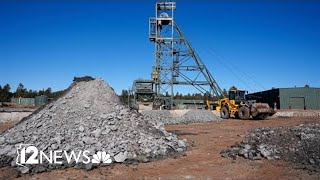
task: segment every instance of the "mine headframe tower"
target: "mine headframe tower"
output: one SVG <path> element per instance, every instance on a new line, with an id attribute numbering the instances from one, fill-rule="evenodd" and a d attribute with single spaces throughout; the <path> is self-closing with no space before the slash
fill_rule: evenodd
<path id="1" fill-rule="evenodd" d="M 151 17 L 149 20 L 149 40 L 155 44 L 155 50 L 154 54 L 155 64 L 151 75 L 154 82 L 155 99 L 154 104 L 160 103 L 166 93 L 167 92 L 171 92 L 171 106 L 173 105 L 174 91 L 174 86 L 179 85 L 189 85 L 194 87 L 203 94 L 208 93 L 213 96 L 220 96 L 223 94 L 221 89 L 199 56 L 195 51 L 186 37 L 175 21 L 174 16 L 176 8 L 176 2 L 164 2 L 157 2 L 155 8 L 155 17 Z"/>

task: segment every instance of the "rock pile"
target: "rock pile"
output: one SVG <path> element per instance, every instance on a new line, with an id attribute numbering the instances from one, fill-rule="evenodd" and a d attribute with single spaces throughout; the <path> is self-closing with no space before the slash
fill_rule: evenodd
<path id="1" fill-rule="evenodd" d="M 320 112 L 315 110 L 316 111 L 282 111 L 278 112 L 271 117 L 271 118 L 292 117 L 320 117 Z"/>
<path id="2" fill-rule="evenodd" d="M 287 161 L 294 162 L 300 168 L 307 169 L 313 171 L 319 171 L 320 167 L 320 124 L 303 124 L 293 127 L 261 128 L 253 130 L 247 134 L 243 141 L 239 144 L 237 144 L 228 149 L 221 152 L 222 157 L 230 157 L 235 158 L 238 156 L 243 157 L 247 159 L 254 160 L 259 160 L 263 158 L 270 159 L 282 159 Z"/>
<path id="3" fill-rule="evenodd" d="M 142 111 L 141 114 L 148 119 L 150 119 L 153 123 L 166 124 L 178 124 L 178 123 L 171 113 L 167 110 L 148 110 L 146 111 Z"/>
<path id="4" fill-rule="evenodd" d="M 177 118 L 180 122 L 185 123 L 189 123 L 206 122 L 218 122 L 222 120 L 221 118 L 215 115 L 210 111 L 206 110 L 192 110 L 187 112 L 182 116 Z"/>
<path id="5" fill-rule="evenodd" d="M 221 118 L 215 115 L 210 111 L 206 110 L 192 110 L 188 111 L 184 114 L 181 116 L 175 116 L 170 113 L 170 111 L 165 110 L 161 111 L 157 110 L 152 110 L 150 111 L 142 111 L 141 114 L 142 114 L 149 119 L 154 122 L 166 124 L 183 124 L 201 122 L 218 122 L 222 120 Z"/>
<path id="6" fill-rule="evenodd" d="M 21 144 L 31 144 L 48 154 L 51 151 L 58 150 L 79 152 L 78 151 L 89 150 L 91 156 L 100 151 L 104 151 L 110 155 L 113 162 L 136 161 L 145 162 L 153 159 L 165 157 L 186 150 L 186 140 L 180 140 L 172 133 L 166 132 L 164 128 L 155 124 L 151 124 L 148 119 L 135 112 L 131 111 L 122 105 L 111 87 L 102 80 L 98 79 L 93 80 L 89 78 L 77 79 L 65 93 L 62 97 L 48 104 L 44 107 L 23 120 L 12 128 L 0 135 L 0 166 L 4 166 L 8 165 L 17 166 L 15 161 L 17 156 L 16 148 Z M 35 173 L 58 168 L 73 167 L 79 167 L 89 169 L 96 165 L 91 163 L 87 164 L 63 162 L 61 165 L 48 163 L 29 165 L 18 168 L 24 173 L 30 172 Z"/>

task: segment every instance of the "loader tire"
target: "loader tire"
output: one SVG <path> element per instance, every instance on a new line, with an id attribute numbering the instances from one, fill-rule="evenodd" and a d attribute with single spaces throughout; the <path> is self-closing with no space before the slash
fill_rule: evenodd
<path id="1" fill-rule="evenodd" d="M 238 113 L 239 118 L 243 120 L 248 120 L 250 117 L 250 109 L 248 107 L 244 106 L 243 106 L 239 108 Z"/>
<path id="2" fill-rule="evenodd" d="M 225 107 L 223 107 L 220 111 L 220 117 L 224 119 L 229 119 L 230 115 L 229 114 L 229 110 Z"/>

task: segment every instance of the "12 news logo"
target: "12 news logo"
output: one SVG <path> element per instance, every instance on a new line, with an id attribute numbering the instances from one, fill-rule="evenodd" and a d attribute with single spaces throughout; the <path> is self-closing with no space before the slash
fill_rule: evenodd
<path id="1" fill-rule="evenodd" d="M 80 162 L 86 164 L 91 163 L 98 164 L 102 163 L 107 164 L 111 164 L 112 162 L 110 155 L 103 151 L 99 151 L 90 158 L 90 151 L 84 150 L 86 151 L 80 151 L 76 153 L 77 152 L 71 151 L 70 152 L 59 150 L 54 151 L 50 151 L 47 153 L 42 152 L 44 151 L 39 151 L 37 147 L 36 147 L 31 144 L 20 144 L 18 148 L 17 149 L 17 153 L 16 164 L 20 166 L 24 166 L 28 164 L 30 165 L 37 164 L 41 164 L 45 162 L 52 164 L 62 164 L 64 159 L 69 164 L 73 162 L 80 163 Z"/>

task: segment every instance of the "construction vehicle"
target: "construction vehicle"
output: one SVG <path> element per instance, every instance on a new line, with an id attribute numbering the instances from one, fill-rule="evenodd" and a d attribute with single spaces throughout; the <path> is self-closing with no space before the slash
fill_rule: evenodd
<path id="1" fill-rule="evenodd" d="M 230 89 L 228 95 L 229 93 L 229 97 L 224 97 L 215 102 L 216 106 L 216 110 L 220 112 L 220 114 L 221 118 L 225 119 L 229 119 L 230 117 L 244 119 L 242 120 L 247 120 L 251 118 L 258 120 L 262 120 L 276 113 L 267 103 L 257 103 L 256 100 L 247 100 L 246 95 L 247 91 L 234 89 Z M 208 108 L 209 107 L 214 103 L 211 101 L 207 101 Z"/>

